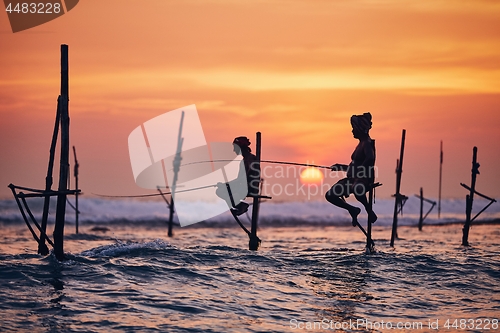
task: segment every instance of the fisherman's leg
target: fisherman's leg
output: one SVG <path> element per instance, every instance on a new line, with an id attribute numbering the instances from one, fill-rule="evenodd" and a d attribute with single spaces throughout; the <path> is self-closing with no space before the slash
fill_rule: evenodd
<path id="1" fill-rule="evenodd" d="M 352 220 L 352 225 L 355 226 L 358 224 L 357 217 L 361 211 L 358 207 L 353 206 L 347 203 L 342 196 L 344 189 L 341 189 L 342 184 L 337 183 L 328 191 L 326 192 L 325 196 L 326 200 L 336 206 L 347 210 L 351 216 Z"/>
<path id="2" fill-rule="evenodd" d="M 223 200 L 227 203 L 229 209 L 233 208 L 233 206 L 231 202 L 231 198 L 229 194 L 225 184 L 223 183 L 218 183 L 217 186 L 216 192 L 215 192 L 217 196 Z"/>
<path id="3" fill-rule="evenodd" d="M 238 217 L 239 216 L 247 212 L 248 210 L 249 204 L 243 201 L 241 201 L 232 209 Z"/>
<path id="4" fill-rule="evenodd" d="M 363 190 L 358 192 L 356 190 L 356 186 L 354 189 L 356 199 L 364 206 L 366 211 L 368 215 L 368 221 L 369 223 L 373 223 L 377 220 L 377 216 L 372 209 L 372 208 L 369 203 L 366 196 L 366 192 L 363 184 L 358 184 L 360 187 L 363 186 Z"/>

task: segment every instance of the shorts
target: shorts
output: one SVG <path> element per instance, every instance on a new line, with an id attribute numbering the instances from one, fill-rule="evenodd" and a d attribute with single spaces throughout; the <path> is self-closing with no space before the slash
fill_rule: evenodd
<path id="1" fill-rule="evenodd" d="M 331 195 L 339 197 L 349 197 L 351 193 L 357 196 L 362 196 L 366 194 L 367 190 L 367 186 L 362 180 L 349 178 L 344 178 L 339 180 L 336 184 L 335 183 L 327 193 L 327 195 Z"/>

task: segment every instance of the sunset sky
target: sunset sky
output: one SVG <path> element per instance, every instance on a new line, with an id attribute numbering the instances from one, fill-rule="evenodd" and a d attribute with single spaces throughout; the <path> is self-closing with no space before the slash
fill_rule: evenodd
<path id="1" fill-rule="evenodd" d="M 255 132 L 262 131 L 262 159 L 319 164 L 348 163 L 357 141 L 352 137 L 349 119 L 352 114 L 371 112 L 374 121 L 371 135 L 377 142 L 378 181 L 385 184 L 377 190 L 377 197 L 388 197 L 395 192 L 395 170 L 403 129 L 407 130 L 401 192 L 412 197 L 422 186 L 426 197 L 437 198 L 440 139 L 444 145 L 443 197 L 464 198 L 467 193 L 458 183 L 470 184 L 472 148 L 477 145 L 480 173 L 476 189 L 487 195 L 500 198 L 500 2 L 491 0 L 457 1 L 353 0 L 338 1 L 316 0 L 265 1 L 227 0 L 147 0 L 84 0 L 62 17 L 28 30 L 12 34 L 6 12 L 0 13 L 0 198 L 10 197 L 9 183 L 43 189 L 60 83 L 60 44 L 69 44 L 71 144 L 76 146 L 80 167 L 80 187 L 89 198 L 92 193 L 119 195 L 150 193 L 134 184 L 126 140 L 132 130 L 146 121 L 165 112 L 195 103 L 208 142 L 230 141 L 237 136 L 246 135 L 255 143 Z"/>

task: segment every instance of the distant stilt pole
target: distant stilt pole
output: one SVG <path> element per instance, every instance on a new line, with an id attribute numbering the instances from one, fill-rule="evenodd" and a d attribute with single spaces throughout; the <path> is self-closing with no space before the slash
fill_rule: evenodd
<path id="1" fill-rule="evenodd" d="M 249 245 L 249 250 L 257 251 L 261 243 L 257 235 L 258 222 L 259 208 L 260 199 L 259 197 L 261 194 L 259 189 L 258 195 L 253 198 L 252 214 L 251 229 Z M 261 133 L 257 131 L 256 136 L 256 156 L 257 162 L 256 160 L 257 166 L 253 165 L 252 167 L 257 167 L 260 171 L 261 149 Z"/>
<path id="2" fill-rule="evenodd" d="M 68 46 L 63 44 L 61 47 L 61 112 L 60 116 L 61 128 L 61 148 L 60 165 L 59 184 L 58 191 L 68 191 L 69 158 L 69 112 L 68 108 L 69 104 L 69 77 L 68 54 Z M 64 229 L 67 193 L 60 193 L 57 197 L 57 203 L 56 218 L 54 232 L 54 254 L 58 260 L 64 260 L 64 251 L 63 247 Z"/>
<path id="3" fill-rule="evenodd" d="M 440 162 L 439 177 L 438 204 L 438 218 L 440 218 L 441 206 L 441 199 L 442 181 L 442 173 L 443 155 L 443 143 L 441 139 L 440 146 Z"/>
<path id="4" fill-rule="evenodd" d="M 168 237 L 172 237 L 173 235 L 173 221 L 174 207 L 174 203 L 173 196 L 172 196 L 170 201 L 169 208 L 169 213 L 168 232 Z"/>
<path id="5" fill-rule="evenodd" d="M 160 187 L 157 188 L 157 189 L 159 193 L 162 197 L 166 203 L 168 208 L 169 208 L 169 212 L 168 231 L 168 236 L 171 237 L 173 236 L 172 228 L 173 222 L 174 207 L 173 206 L 173 197 L 171 194 L 171 201 L 169 202 L 166 197 L 164 193 L 162 191 Z"/>
<path id="6" fill-rule="evenodd" d="M 77 235 L 79 231 L 78 229 L 79 227 L 79 211 L 78 198 L 79 194 L 78 189 L 78 184 L 79 164 L 77 159 L 76 150 L 75 146 L 73 146 L 74 160 L 75 162 L 74 167 L 75 187 L 75 226 L 76 230 L 75 231 Z"/>
<path id="7" fill-rule="evenodd" d="M 479 163 L 477 163 L 477 147 L 474 147 L 473 150 L 472 166 L 471 175 L 471 182 L 470 191 L 466 198 L 466 220 L 463 228 L 463 232 L 462 245 L 465 246 L 469 246 L 468 239 L 469 231 L 471 223 L 471 217 L 473 202 L 474 195 L 475 191 L 476 179 L 477 174 L 479 174 Z"/>
<path id="8" fill-rule="evenodd" d="M 424 200 L 423 193 L 423 189 L 421 186 L 420 191 L 420 215 L 418 227 L 419 231 L 422 231 L 423 221 L 423 206 Z"/>
<path id="9" fill-rule="evenodd" d="M 172 228 L 173 228 L 174 201 L 174 199 L 178 177 L 178 174 L 180 169 L 182 158 L 181 154 L 182 150 L 183 140 L 182 134 L 183 126 L 183 122 L 185 113 L 182 110 L 179 128 L 177 145 L 175 157 L 173 161 L 173 169 L 174 173 L 172 182 L 171 187 L 171 199 L 169 207 L 170 209 L 169 215 L 168 232 L 168 236 L 171 237 L 173 236 Z"/>
<path id="10" fill-rule="evenodd" d="M 394 248 L 394 241 L 397 236 L 397 232 L 398 208 L 399 205 L 402 201 L 400 190 L 401 182 L 401 178 L 403 167 L 403 163 L 404 151 L 406 131 L 404 128 L 402 131 L 402 139 L 401 144 L 400 157 L 397 164 L 397 167 L 396 174 L 397 172 L 396 185 L 395 203 L 394 210 L 393 221 L 391 237 L 390 246 Z"/>

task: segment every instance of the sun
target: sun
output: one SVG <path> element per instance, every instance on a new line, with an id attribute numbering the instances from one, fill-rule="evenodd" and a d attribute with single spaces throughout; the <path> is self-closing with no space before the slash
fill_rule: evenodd
<path id="1" fill-rule="evenodd" d="M 322 182 L 324 177 L 322 172 L 316 168 L 312 167 L 308 167 L 302 171 L 300 175 L 300 179 L 301 183 L 306 184 L 318 184 Z"/>

